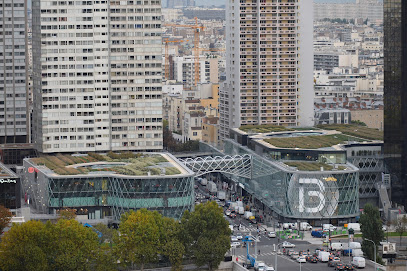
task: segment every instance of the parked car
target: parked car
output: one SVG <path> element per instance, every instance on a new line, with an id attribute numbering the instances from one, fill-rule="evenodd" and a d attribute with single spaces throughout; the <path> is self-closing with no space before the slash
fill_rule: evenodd
<path id="1" fill-rule="evenodd" d="M 317 238 L 322 238 L 326 237 L 326 233 L 322 232 L 324 231 L 319 230 L 319 231 L 316 230 L 311 232 L 311 236 Z"/>
<path id="2" fill-rule="evenodd" d="M 306 263 L 306 258 L 304 256 L 300 256 L 298 257 L 297 258 L 297 262 L 302 263 Z"/>
<path id="3" fill-rule="evenodd" d="M 295 246 L 295 245 L 289 242 L 285 241 L 282 243 L 282 247 L 285 248 L 294 248 Z"/>
<path id="4" fill-rule="evenodd" d="M 271 231 L 272 232 L 268 232 L 268 237 L 273 238 L 277 237 L 276 236 L 276 233 Z"/>
<path id="5" fill-rule="evenodd" d="M 236 248 L 241 246 L 241 243 L 239 242 L 232 242 L 231 245 L 232 248 Z"/>

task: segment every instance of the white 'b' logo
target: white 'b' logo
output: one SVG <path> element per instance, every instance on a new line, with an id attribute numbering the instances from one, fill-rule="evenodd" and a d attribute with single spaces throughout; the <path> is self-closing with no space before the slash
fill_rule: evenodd
<path id="1" fill-rule="evenodd" d="M 326 201 L 324 196 L 323 195 L 324 190 L 325 192 L 325 187 L 322 181 L 319 180 L 314 178 L 313 179 L 305 178 L 300 178 L 299 181 L 300 186 L 299 189 L 299 204 L 298 209 L 300 213 L 303 213 L 304 211 L 308 213 L 316 213 L 321 211 L 325 206 Z M 308 191 L 308 193 L 307 193 L 309 197 L 318 197 L 319 199 L 319 203 L 317 207 L 305 207 L 304 196 L 304 187 L 302 184 L 314 184 L 319 187 L 319 191 Z"/>

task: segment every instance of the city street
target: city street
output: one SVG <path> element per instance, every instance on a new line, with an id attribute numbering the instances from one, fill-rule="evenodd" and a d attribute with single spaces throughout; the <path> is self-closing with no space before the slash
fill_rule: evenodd
<path id="1" fill-rule="evenodd" d="M 275 250 L 275 246 L 279 242 L 288 241 L 296 245 L 294 249 L 296 252 L 303 251 L 307 251 L 314 252 L 316 248 L 323 248 L 322 243 L 323 239 L 310 238 L 308 233 L 306 240 L 278 240 L 278 238 L 269 238 L 265 233 L 265 226 L 261 224 L 260 225 L 252 224 L 241 215 L 238 215 L 234 218 L 226 217 L 230 225 L 235 225 L 233 233 L 235 236 L 239 235 L 244 236 L 248 235 L 257 236 L 258 228 L 260 231 L 259 240 L 256 245 L 250 244 L 249 251 L 250 256 L 255 257 L 260 261 L 264 262 L 268 265 L 275 267 L 276 255 Z M 286 255 L 282 255 L 282 253 L 277 253 L 277 271 L 284 271 L 302 270 L 307 271 L 317 271 L 334 270 L 333 266 L 328 268 L 327 263 L 317 262 L 319 263 L 306 263 L 300 264 Z M 235 259 L 238 258 L 239 263 L 243 264 L 246 260 L 246 248 L 242 247 L 244 243 L 239 240 L 241 245 L 237 248 L 231 248 L 231 253 Z M 200 185 L 197 181 L 198 188 L 194 190 L 203 198 L 211 198 L 205 186 Z M 366 263 L 366 267 L 362 270 L 370 271 L 374 271 L 374 264 L 367 260 Z M 341 258 L 342 263 L 350 263 L 353 258 L 346 256 Z M 334 239 L 343 242 L 347 239 Z M 267 229 L 275 231 L 279 229 L 269 228 Z M 275 225 L 275 221 L 272 221 L 271 225 Z M 242 225 L 241 230 L 238 230 L 240 225 Z M 283 252 L 282 247 L 279 252 Z M 260 249 L 260 255 L 257 254 Z M 354 240 L 359 242 L 362 240 Z"/>

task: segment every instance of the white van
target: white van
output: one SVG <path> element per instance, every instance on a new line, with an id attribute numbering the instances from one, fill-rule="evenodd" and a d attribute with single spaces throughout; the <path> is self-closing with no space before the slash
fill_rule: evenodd
<path id="1" fill-rule="evenodd" d="M 361 231 L 360 224 L 358 223 L 348 223 L 348 229 L 353 229 L 355 231 L 359 232 Z"/>
<path id="2" fill-rule="evenodd" d="M 304 231 L 307 230 L 312 230 L 312 227 L 309 223 L 305 222 L 300 222 L 300 230 Z"/>
<path id="3" fill-rule="evenodd" d="M 352 249 L 361 249 L 361 244 L 358 242 L 350 242 L 349 244 L 349 248 Z"/>
<path id="4" fill-rule="evenodd" d="M 319 251 L 318 260 L 322 262 L 328 262 L 329 260 L 330 253 L 325 251 Z"/>
<path id="5" fill-rule="evenodd" d="M 352 265 L 358 268 L 365 268 L 366 264 L 365 258 L 361 257 L 353 257 L 353 259 L 351 263 L 352 263 Z"/>
<path id="6" fill-rule="evenodd" d="M 342 243 L 332 243 L 331 245 L 331 249 L 334 250 L 339 250 L 343 249 Z"/>
<path id="7" fill-rule="evenodd" d="M 352 249 L 352 256 L 356 257 L 363 256 L 363 251 L 360 249 Z"/>
<path id="8" fill-rule="evenodd" d="M 323 224 L 323 231 L 333 231 L 337 230 L 337 227 L 332 225 L 333 224 Z"/>

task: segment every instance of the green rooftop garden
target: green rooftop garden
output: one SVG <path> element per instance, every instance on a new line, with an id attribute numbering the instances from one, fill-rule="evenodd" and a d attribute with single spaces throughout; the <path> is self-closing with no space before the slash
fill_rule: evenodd
<path id="1" fill-rule="evenodd" d="M 261 133 L 278 132 L 290 131 L 294 131 L 294 129 L 288 128 L 283 126 L 275 125 L 243 125 L 245 126 L 241 126 L 239 129 L 245 132 Z"/>
<path id="2" fill-rule="evenodd" d="M 137 176 L 147 176 L 150 171 L 150 176 L 157 175 L 161 175 L 165 169 L 165 175 L 173 175 L 182 173 L 177 168 L 165 163 L 165 162 L 169 162 L 166 158 L 158 154 L 135 154 L 130 152 L 118 153 L 109 152 L 107 155 L 102 155 L 94 153 L 90 153 L 86 156 L 76 156 L 59 154 L 55 156 L 45 156 L 37 158 L 33 158 L 30 160 L 38 165 L 44 165 L 58 175 L 70 175 L 87 174 L 96 171 L 104 171 L 115 172 L 119 174 Z M 79 165 L 85 163 L 92 163 L 95 162 L 106 162 L 106 165 L 99 168 L 93 168 L 89 165 Z M 113 162 L 120 162 L 120 165 L 108 164 Z"/>
<path id="3" fill-rule="evenodd" d="M 296 167 L 298 170 L 303 171 L 320 171 L 322 166 L 325 169 L 323 170 L 329 171 L 333 169 L 334 167 L 331 165 L 320 162 L 310 162 L 297 161 L 293 162 L 285 162 L 283 163 L 291 167 Z M 344 170 L 347 168 L 344 166 L 338 166 L 337 169 L 340 170 Z"/>
<path id="4" fill-rule="evenodd" d="M 345 134 L 370 140 L 383 140 L 383 131 L 379 131 L 378 129 L 368 128 L 369 127 L 353 124 L 335 124 L 331 125 L 320 125 L 316 127 L 327 130 L 336 130 L 341 132 Z"/>
<path id="5" fill-rule="evenodd" d="M 283 137 L 279 137 L 264 139 L 264 141 L 276 147 L 281 148 L 291 148 L 312 149 L 316 149 L 320 148 L 329 147 L 345 142 L 349 140 L 356 141 L 363 141 L 360 139 L 351 137 L 346 135 L 340 134 L 334 134 L 332 135 L 311 136 L 289 137 L 291 138 Z"/>

